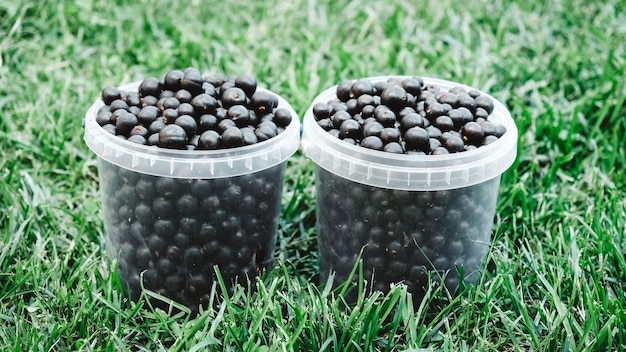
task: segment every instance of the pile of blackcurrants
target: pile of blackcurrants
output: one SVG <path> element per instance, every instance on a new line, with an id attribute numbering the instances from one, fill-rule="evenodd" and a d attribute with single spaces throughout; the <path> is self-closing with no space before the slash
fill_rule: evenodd
<path id="1" fill-rule="evenodd" d="M 342 82 L 337 86 L 335 99 L 313 105 L 312 111 L 317 124 L 332 135 L 348 143 L 371 149 L 394 153 L 417 155 L 439 155 L 467 151 L 493 142 L 506 132 L 505 126 L 487 119 L 495 107 L 491 98 L 475 89 L 467 90 L 458 86 L 447 91 L 441 90 L 432 85 L 426 85 L 421 77 L 409 77 L 401 79 L 394 78 L 373 82 L 367 78 Z"/>
<path id="2" fill-rule="evenodd" d="M 254 144 L 272 138 L 280 133 L 291 123 L 292 117 L 288 109 L 278 107 L 278 98 L 268 90 L 257 89 L 257 82 L 254 77 L 247 75 L 232 76 L 228 77 L 219 73 L 203 76 L 196 67 L 183 70 L 171 70 L 159 78 L 151 77 L 144 79 L 140 84 L 137 92 L 120 91 L 117 87 L 112 86 L 104 88 L 101 95 L 104 104 L 99 110 L 96 117 L 96 122 L 107 131 L 119 137 L 135 143 L 172 149 L 209 150 L 238 147 Z"/>

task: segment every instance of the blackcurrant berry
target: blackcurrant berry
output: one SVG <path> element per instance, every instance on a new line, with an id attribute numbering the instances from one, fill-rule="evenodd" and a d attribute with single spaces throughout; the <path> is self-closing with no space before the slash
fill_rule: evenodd
<path id="1" fill-rule="evenodd" d="M 222 134 L 221 139 L 223 146 L 228 148 L 235 147 L 244 146 L 244 139 L 243 132 L 239 128 L 235 127 L 225 129 Z"/>
<path id="2" fill-rule="evenodd" d="M 161 89 L 158 78 L 152 77 L 148 77 L 141 82 L 138 89 L 139 93 L 142 97 L 151 96 L 159 96 Z"/>
<path id="3" fill-rule="evenodd" d="M 121 93 L 117 87 L 112 86 L 108 86 L 103 89 L 101 93 L 101 98 L 103 102 L 107 105 L 110 105 L 113 101 L 117 100 L 121 100 Z"/>
<path id="4" fill-rule="evenodd" d="M 278 100 L 275 95 L 267 91 L 263 90 L 258 90 L 251 96 L 250 100 L 250 104 L 251 108 L 261 116 L 266 114 L 272 112 L 274 108 L 278 105 Z"/>
<path id="5" fill-rule="evenodd" d="M 219 133 L 213 130 L 207 130 L 200 135 L 198 142 L 198 149 L 211 150 L 218 149 L 220 145 L 220 137 Z"/>
<path id="6" fill-rule="evenodd" d="M 257 80 L 253 77 L 249 75 L 239 75 L 235 80 L 235 87 L 237 87 L 243 90 L 248 97 L 252 97 L 255 92 L 256 92 L 257 86 Z"/>
<path id="7" fill-rule="evenodd" d="M 360 145 L 363 147 L 370 149 L 379 150 L 383 150 L 384 144 L 382 140 L 378 137 L 376 136 L 370 136 L 366 137 L 362 140 Z"/>
<path id="8" fill-rule="evenodd" d="M 159 137 L 158 146 L 163 148 L 178 149 L 185 149 L 188 141 L 188 137 L 185 129 L 178 125 L 174 124 L 168 124 L 162 128 L 159 132 Z"/>
<path id="9" fill-rule="evenodd" d="M 388 106 L 388 107 L 397 111 L 406 106 L 407 102 L 407 93 L 405 89 L 400 86 L 392 85 L 387 88 L 381 93 L 381 104 Z"/>
<path id="10" fill-rule="evenodd" d="M 237 87 L 233 87 L 228 89 L 223 92 L 221 98 L 222 106 L 227 109 L 234 105 L 246 105 L 246 96 L 245 92 L 241 89 Z"/>

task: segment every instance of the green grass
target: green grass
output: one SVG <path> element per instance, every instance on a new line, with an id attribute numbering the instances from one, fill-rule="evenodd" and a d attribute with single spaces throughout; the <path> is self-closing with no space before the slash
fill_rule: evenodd
<path id="1" fill-rule="evenodd" d="M 592 351 L 626 349 L 626 103 L 626 2 L 622 0 L 498 1 L 358 1 L 352 0 L 238 1 L 18 1 L 0 0 L 0 277 L 0 350 L 117 350 L 363 351 L 367 350 Z M 82 140 L 81 120 L 102 87 L 131 81 L 190 65 L 208 72 L 253 73 L 262 85 L 286 97 L 301 116 L 317 93 L 343 79 L 386 74 L 414 74 L 458 81 L 488 91 L 509 107 L 519 129 L 519 158 L 503 176 L 491 250 L 479 284 L 458 297 L 446 299 L 437 311 L 414 306 L 401 285 L 385 295 L 359 296 L 355 310 L 345 310 L 341 292 L 316 283 L 315 205 L 312 164 L 298 153 L 289 161 L 279 236 L 277 267 L 265 276 L 254 296 L 237 289 L 221 306 L 193 318 L 152 309 L 145 299 L 133 304 L 123 297 L 113 265 L 103 252 L 96 160 Z M 426 304 L 442 294 L 432 287 L 426 298 Z"/>

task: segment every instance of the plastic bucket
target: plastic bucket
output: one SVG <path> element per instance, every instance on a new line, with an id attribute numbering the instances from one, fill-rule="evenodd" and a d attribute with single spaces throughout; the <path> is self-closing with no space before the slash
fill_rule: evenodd
<path id="1" fill-rule="evenodd" d="M 105 131 L 96 121 L 97 112 L 104 104 L 98 99 L 86 113 L 84 140 L 97 157 L 107 253 L 118 263 L 118 273 L 127 294 L 138 300 L 142 287 L 183 304 L 195 311 L 207 301 L 216 277 L 213 266 L 218 266 L 228 286 L 237 283 L 244 285 L 271 264 L 275 247 L 275 240 L 286 161 L 299 147 L 300 123 L 296 113 L 286 101 L 277 95 L 280 107 L 288 109 L 293 117 L 291 123 L 277 136 L 256 144 L 235 148 L 215 150 L 176 150 L 136 144 L 119 138 Z M 119 87 L 120 91 L 136 91 L 140 81 Z"/>
<path id="2" fill-rule="evenodd" d="M 507 131 L 497 141 L 473 150 L 443 155 L 419 155 L 397 154 L 365 148 L 347 143 L 329 133 L 317 124 L 312 111 L 315 104 L 337 98 L 337 85 L 324 91 L 314 100 L 303 119 L 302 150 L 316 165 L 317 222 L 320 278 L 324 282 L 333 271 L 337 285 L 348 279 L 358 259 L 362 258 L 363 278 L 370 289 L 388 291 L 392 284 L 404 283 L 419 301 L 429 280 L 444 281 L 449 291 L 454 292 L 461 280 L 472 283 L 489 248 L 501 175 L 516 159 L 517 129 L 506 107 L 491 96 L 495 106 L 489 120 L 505 126 Z M 446 90 L 455 87 L 471 88 L 457 83 L 436 79 L 424 78 L 424 85 Z M 389 78 L 404 79 L 404 76 L 369 77 L 372 84 Z"/>

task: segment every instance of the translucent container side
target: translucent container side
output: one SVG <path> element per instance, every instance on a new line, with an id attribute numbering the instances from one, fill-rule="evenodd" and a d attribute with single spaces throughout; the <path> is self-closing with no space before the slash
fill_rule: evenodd
<path id="1" fill-rule="evenodd" d="M 472 186 L 449 190 L 427 191 L 406 191 L 374 187 L 350 181 L 322 168 L 316 168 L 316 189 L 317 203 L 316 212 L 319 256 L 320 282 L 325 283 L 330 273 L 334 273 L 335 286 L 351 278 L 353 267 L 362 259 L 363 277 L 370 288 L 387 292 L 393 283 L 404 283 L 418 305 L 425 294 L 430 278 L 436 281 L 443 279 L 450 293 L 454 292 L 460 283 L 475 284 L 491 243 L 491 236 L 500 180 L 499 176 Z"/>
<path id="2" fill-rule="evenodd" d="M 142 145 L 123 140 L 105 131 L 95 120 L 99 108 L 104 104 L 99 98 L 87 112 L 84 123 L 85 134 L 84 139 L 89 148 L 99 157 L 115 165 L 144 174 L 167 177 L 192 179 L 201 178 L 217 178 L 238 176 L 263 170 L 279 164 L 288 159 L 298 149 L 300 137 L 300 121 L 297 114 L 288 102 L 276 94 L 279 102 L 278 107 L 288 109 L 292 115 L 292 121 L 283 132 L 271 139 L 252 145 L 236 148 L 205 151 L 193 151 L 168 149 Z M 123 91 L 136 91 L 140 81 L 118 87 Z"/>
<path id="3" fill-rule="evenodd" d="M 115 165 L 99 158 L 98 165 L 105 235 L 105 247 L 110 258 L 116 262 L 118 274 L 125 293 L 133 300 L 138 300 L 144 288 L 174 300 L 188 307 L 195 315 L 202 305 L 206 310 L 212 285 L 217 279 L 215 266 L 219 267 L 227 290 L 236 284 L 255 290 L 255 276 L 271 268 L 275 256 L 276 234 L 280 212 L 285 162 L 257 172 L 230 178 L 192 179 L 161 177 L 135 172 Z M 168 310 L 168 303 L 158 299 L 151 299 L 151 305 Z"/>
<path id="4" fill-rule="evenodd" d="M 318 102 L 326 102 L 336 97 L 336 86 L 324 90 L 313 102 L 305 114 L 303 121 L 302 148 L 304 155 L 311 159 L 319 166 L 335 174 L 353 181 L 372 186 L 401 190 L 422 191 L 454 189 L 474 185 L 498 176 L 511 166 L 516 157 L 518 132 L 510 113 L 503 104 L 484 92 L 480 92 L 490 97 L 494 103 L 494 109 L 489 120 L 506 126 L 506 133 L 495 142 L 471 151 L 445 155 L 401 155 L 368 149 L 346 143 L 328 133 L 316 124 L 311 108 Z M 437 79 L 425 78 L 423 83 L 447 90 L 457 85 L 469 89 L 471 88 L 457 83 Z M 369 78 L 373 82 L 401 76 L 383 76 Z"/>

